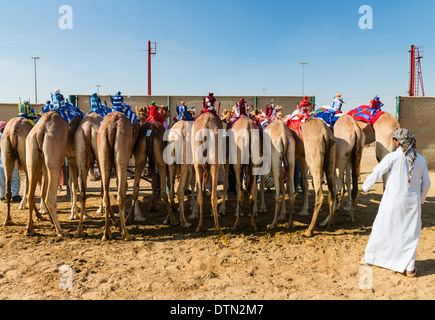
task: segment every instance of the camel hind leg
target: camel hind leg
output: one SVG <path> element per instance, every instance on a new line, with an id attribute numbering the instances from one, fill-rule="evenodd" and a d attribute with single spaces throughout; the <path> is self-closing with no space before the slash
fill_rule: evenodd
<path id="1" fill-rule="evenodd" d="M 217 194 L 218 177 L 219 169 L 219 165 L 217 164 L 211 164 L 210 166 L 210 170 L 212 181 L 212 186 L 211 201 L 213 212 L 215 228 L 216 235 L 217 234 L 221 235 L 222 233 L 219 223 L 219 218 L 217 206 L 218 199 Z"/>
<path id="2" fill-rule="evenodd" d="M 336 210 L 337 204 L 336 178 L 336 173 L 335 169 L 336 165 L 335 163 L 336 147 L 335 143 L 330 142 L 330 144 L 326 154 L 324 165 L 324 170 L 326 177 L 328 188 L 328 194 L 329 214 L 330 218 L 328 226 L 329 230 L 333 227 L 334 223 L 334 215 Z"/>
<path id="3" fill-rule="evenodd" d="M 241 213 L 243 205 L 244 198 L 243 193 L 242 183 L 243 173 L 243 169 L 242 165 L 238 164 L 234 164 L 234 168 L 236 175 L 236 183 L 237 199 L 236 216 L 236 220 L 234 226 L 231 228 L 234 230 L 238 230 L 240 225 Z"/>
<path id="4" fill-rule="evenodd" d="M 189 172 L 190 165 L 181 165 L 181 172 L 180 179 L 177 192 L 177 199 L 178 197 L 180 216 L 180 220 L 181 226 L 186 228 L 191 226 L 191 224 L 186 221 L 184 211 L 184 191 L 186 184 Z M 192 190 L 193 194 L 194 190 Z"/>
<path id="5" fill-rule="evenodd" d="M 195 165 L 196 182 L 197 188 L 197 201 L 199 208 L 199 219 L 198 226 L 196 231 L 199 232 L 203 231 L 204 225 L 204 215 L 203 208 L 204 200 L 203 181 L 203 173 L 204 169 L 203 169 L 202 165 Z"/>

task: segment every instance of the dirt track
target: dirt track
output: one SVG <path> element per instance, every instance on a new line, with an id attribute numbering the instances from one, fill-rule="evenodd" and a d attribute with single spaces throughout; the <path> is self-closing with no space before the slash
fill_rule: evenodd
<path id="1" fill-rule="evenodd" d="M 427 201 L 423 206 L 423 228 L 417 255 L 418 278 L 410 279 L 391 271 L 376 267 L 363 269 L 355 261 L 364 251 L 381 197 L 382 186 L 380 182 L 367 196 L 360 194 L 355 223 L 349 222 L 340 210 L 336 213 L 336 230 L 329 231 L 318 228 L 314 237 L 309 239 L 302 237 L 311 217 L 296 217 L 295 230 L 286 230 L 283 223 L 274 231 L 267 230 L 266 226 L 271 223 L 274 203 L 272 194 L 266 194 L 268 213 L 257 218 L 258 232 L 251 232 L 247 214 L 243 218 L 240 232 L 230 231 L 234 222 L 235 196 L 231 196 L 228 205 L 227 215 L 219 220 L 224 232 L 223 236 L 214 236 L 213 219 L 207 215 L 205 220 L 208 230 L 200 235 L 195 232 L 197 221 L 193 220 L 191 228 L 172 227 L 161 225 L 165 217 L 164 208 L 160 203 L 156 213 L 147 212 L 148 195 L 141 205 L 142 211 L 147 217 L 147 222 L 127 227 L 134 240 L 127 242 L 120 240 L 119 230 L 112 229 L 116 240 L 101 242 L 104 224 L 103 217 L 95 213 L 99 199 L 93 196 L 88 200 L 89 210 L 94 219 L 85 223 L 86 238 L 82 239 L 71 238 L 57 239 L 50 222 L 36 222 L 36 236 L 28 237 L 24 235 L 28 211 L 17 211 L 17 204 L 13 205 L 14 226 L 0 227 L 0 299 L 161 299 L 199 300 L 206 299 L 394 299 L 435 299 L 435 275 L 435 187 L 431 188 Z M 70 202 L 59 202 L 61 225 L 72 234 L 76 233 L 77 221 L 68 221 Z M 59 268 L 65 264 L 72 268 L 72 290 L 61 290 L 59 286 Z M 375 165 L 374 149 L 368 147 L 364 153 L 361 183 Z M 365 288 L 364 277 L 372 272 L 372 288 Z M 0 223 L 4 221 L 6 205 L 0 202 Z M 324 220 L 327 210 L 327 204 L 325 199 L 320 220 Z M 302 197 L 299 193 L 296 203 L 296 210 L 300 210 Z M 310 213 L 313 206 L 313 194 L 310 189 Z M 435 172 L 430 172 L 431 180 L 435 184 Z"/>

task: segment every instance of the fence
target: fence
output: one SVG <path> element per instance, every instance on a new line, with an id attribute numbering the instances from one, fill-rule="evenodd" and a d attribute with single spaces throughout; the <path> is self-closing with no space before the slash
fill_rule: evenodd
<path id="1" fill-rule="evenodd" d="M 435 169 L 435 131 L 433 126 L 435 123 L 435 97 L 396 97 L 397 111 L 396 115 L 399 120 L 401 127 L 410 130 L 415 135 L 417 142 L 417 151 L 426 158 L 429 169 Z"/>

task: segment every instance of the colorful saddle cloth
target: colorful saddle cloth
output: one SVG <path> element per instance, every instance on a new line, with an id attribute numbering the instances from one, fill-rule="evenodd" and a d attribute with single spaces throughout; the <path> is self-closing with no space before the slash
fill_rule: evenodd
<path id="1" fill-rule="evenodd" d="M 49 104 L 46 105 L 43 110 L 45 113 L 49 111 L 55 111 L 59 113 L 62 117 L 68 124 L 70 127 L 71 123 L 71 120 L 76 117 L 83 119 L 84 113 L 76 106 L 72 104 L 60 94 L 54 94 L 52 97 L 53 105 Z"/>
<path id="2" fill-rule="evenodd" d="M 313 114 L 314 117 L 319 118 L 324 120 L 326 124 L 327 124 L 333 129 L 334 126 L 336 122 L 337 122 L 341 115 L 343 115 L 341 111 L 335 112 L 337 113 L 332 113 L 332 112 L 328 110 L 324 110 L 322 111 L 318 111 L 317 113 Z"/>
<path id="3" fill-rule="evenodd" d="M 114 105 L 113 109 L 111 110 L 114 112 L 120 112 L 124 114 L 131 122 L 133 126 L 135 125 L 136 121 L 140 121 L 136 114 L 132 109 L 130 106 L 125 103 L 124 103 L 120 106 Z"/>
<path id="4" fill-rule="evenodd" d="M 32 108 L 28 102 L 24 102 L 24 103 L 19 105 L 19 113 L 18 117 L 23 118 L 29 121 L 33 126 L 37 123 L 41 116 L 41 115 Z"/>
<path id="5" fill-rule="evenodd" d="M 110 107 L 107 106 L 107 102 L 105 101 L 103 105 L 101 102 L 93 104 L 92 102 L 91 105 L 91 109 L 89 113 L 87 115 L 94 113 L 98 114 L 102 117 L 104 118 L 106 115 L 112 112 L 112 108 L 111 110 Z"/>
<path id="6" fill-rule="evenodd" d="M 310 115 L 301 115 L 297 114 L 292 117 L 285 120 L 286 125 L 291 129 L 294 130 L 302 139 L 301 132 L 301 126 L 309 116 Z"/>
<path id="7" fill-rule="evenodd" d="M 359 106 L 361 107 L 352 110 L 347 113 L 348 115 L 352 116 L 355 120 L 362 121 L 368 123 L 369 123 L 373 126 L 374 124 L 378 119 L 384 112 L 382 110 L 378 109 L 373 109 L 368 106 Z"/>
<path id="8" fill-rule="evenodd" d="M 231 127 L 239 120 L 244 117 L 252 120 L 253 119 L 248 116 L 244 114 L 240 115 L 242 116 L 236 117 L 238 116 L 234 116 L 228 121 L 228 125 Z"/>

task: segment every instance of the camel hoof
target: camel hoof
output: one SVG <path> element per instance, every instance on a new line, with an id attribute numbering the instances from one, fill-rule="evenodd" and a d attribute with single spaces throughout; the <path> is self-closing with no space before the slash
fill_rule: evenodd
<path id="1" fill-rule="evenodd" d="M 239 226 L 234 226 L 230 229 L 233 231 L 238 231 L 239 230 Z"/>
<path id="2" fill-rule="evenodd" d="M 76 238 L 85 238 L 85 233 L 82 231 L 78 231 L 80 232 L 76 232 L 75 237 Z"/>
<path id="3" fill-rule="evenodd" d="M 110 235 L 105 235 L 102 237 L 102 241 L 107 241 L 112 240 L 112 236 Z"/>
<path id="4" fill-rule="evenodd" d="M 27 230 L 25 234 L 27 236 L 32 236 L 36 235 L 36 232 L 33 230 Z"/>
<path id="5" fill-rule="evenodd" d="M 273 230 L 276 229 L 276 225 L 271 225 L 273 224 L 267 226 L 268 231 L 269 230 Z"/>
<path id="6" fill-rule="evenodd" d="M 287 223 L 285 227 L 287 230 L 292 230 L 294 228 L 293 224 Z"/>
<path id="7" fill-rule="evenodd" d="M 67 232 L 63 231 L 57 235 L 59 239 L 60 238 L 69 238 L 70 236 L 71 235 Z"/>
<path id="8" fill-rule="evenodd" d="M 3 225 L 5 227 L 9 226 L 13 226 L 15 224 L 11 221 L 13 220 L 7 220 L 9 221 L 5 221 Z"/>
<path id="9" fill-rule="evenodd" d="M 307 231 L 304 233 L 304 237 L 309 238 L 313 237 L 313 233 L 311 231 Z"/>
<path id="10" fill-rule="evenodd" d="M 304 210 L 300 212 L 297 214 L 300 216 L 308 216 L 309 214 L 308 210 Z"/>
<path id="11" fill-rule="evenodd" d="M 137 222 L 142 222 L 146 221 L 146 218 L 142 216 L 138 216 L 140 215 L 136 216 L 135 215 L 134 221 Z"/>
<path id="12" fill-rule="evenodd" d="M 189 228 L 191 225 L 191 223 L 185 222 L 181 224 L 181 227 L 185 228 Z"/>
<path id="13" fill-rule="evenodd" d="M 199 218 L 196 214 L 192 213 L 188 218 L 191 220 Z"/>
<path id="14" fill-rule="evenodd" d="M 69 218 L 69 220 L 78 220 L 78 217 L 76 213 L 72 213 Z"/>
<path id="15" fill-rule="evenodd" d="M 37 216 L 37 221 L 40 222 L 48 221 L 49 220 L 45 218 L 41 215 L 39 216 Z"/>
<path id="16" fill-rule="evenodd" d="M 279 221 L 283 221 L 286 220 L 286 216 L 287 215 L 283 214 L 279 216 L 278 219 Z"/>

